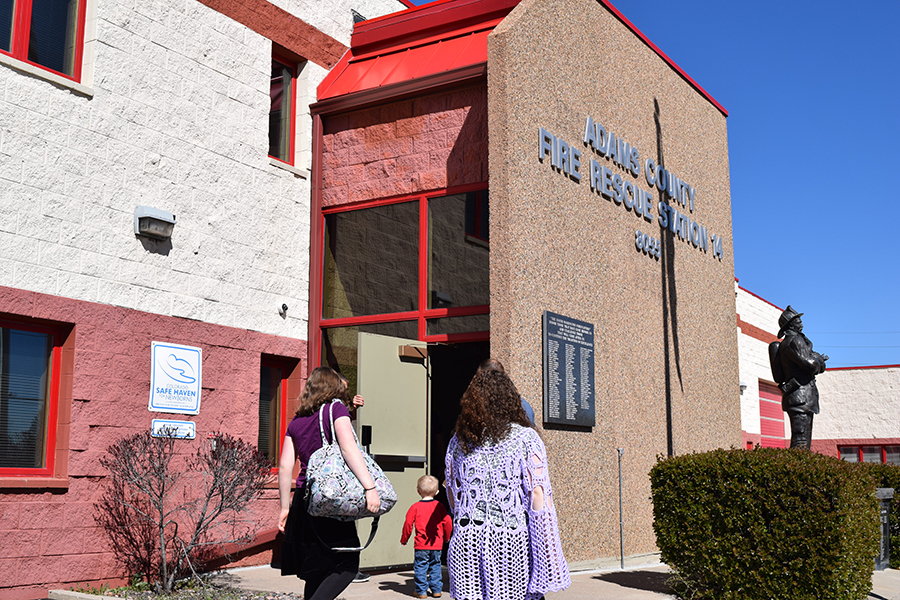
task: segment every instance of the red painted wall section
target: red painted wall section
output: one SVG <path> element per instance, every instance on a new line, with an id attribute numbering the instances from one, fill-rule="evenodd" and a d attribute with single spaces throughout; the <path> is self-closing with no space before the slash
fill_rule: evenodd
<path id="1" fill-rule="evenodd" d="M 328 207 L 487 181 L 487 92 L 485 84 L 401 101 L 344 114 L 323 118 L 322 205 Z"/>
<path id="2" fill-rule="evenodd" d="M 745 431 L 742 431 L 742 447 L 745 449 L 752 449 L 761 444 L 761 435 L 749 433 Z"/>
<path id="3" fill-rule="evenodd" d="M 106 537 L 94 522 L 94 502 L 100 498 L 106 473 L 98 461 L 108 446 L 124 436 L 149 429 L 153 418 L 169 418 L 196 422 L 197 437 L 204 440 L 209 432 L 221 431 L 255 444 L 257 440 L 260 364 L 262 354 L 293 359 L 296 365 L 288 380 L 289 414 L 295 409 L 305 371 L 306 341 L 298 340 L 166 316 L 0 287 L 0 313 L 6 318 L 21 318 L 67 327 L 72 331 L 63 347 L 63 373 L 59 404 L 58 455 L 63 455 L 54 483 L 33 479 L 0 478 L 0 598 L 44 598 L 48 588 L 67 588 L 76 582 L 120 581 L 125 574 L 115 562 Z M 149 413 L 151 341 L 165 341 L 203 348 L 203 386 L 199 416 Z M 250 555 L 242 564 L 269 563 L 272 537 L 278 505 L 276 485 L 246 511 L 266 545 L 250 549 Z"/>

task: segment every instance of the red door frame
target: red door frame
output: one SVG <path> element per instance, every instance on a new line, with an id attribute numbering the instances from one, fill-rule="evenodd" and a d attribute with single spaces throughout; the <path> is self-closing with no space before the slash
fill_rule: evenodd
<path id="1" fill-rule="evenodd" d="M 490 305 L 483 305 L 434 309 L 427 309 L 428 291 L 428 199 L 488 189 L 487 183 L 472 184 L 375 200 L 358 202 L 324 209 L 320 206 L 321 191 L 316 184 L 321 181 L 321 160 L 313 166 L 314 203 L 311 230 L 310 306 L 309 353 L 308 364 L 309 372 L 321 363 L 321 329 L 328 328 L 417 320 L 418 340 L 433 343 L 459 343 L 489 340 L 489 331 L 452 334 L 427 335 L 427 323 L 429 319 L 490 314 Z M 324 278 L 324 219 L 328 215 L 407 202 L 419 202 L 418 301 L 418 310 L 404 312 L 329 319 L 321 318 Z M 314 156 L 320 156 L 322 123 L 320 115 L 314 115 Z"/>

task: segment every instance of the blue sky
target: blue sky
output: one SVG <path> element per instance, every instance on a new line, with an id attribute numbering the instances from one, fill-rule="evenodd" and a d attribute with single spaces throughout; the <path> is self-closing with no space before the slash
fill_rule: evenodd
<path id="1" fill-rule="evenodd" d="M 618 9 L 729 111 L 728 125 L 735 268 L 741 286 L 783 308 L 788 304 L 804 314 L 805 331 L 818 350 L 830 355 L 829 367 L 900 364 L 900 271 L 897 250 L 900 240 L 895 223 L 900 182 L 900 38 L 895 29 L 900 22 L 900 2 L 890 0 L 795 2 L 739 2 L 636 0 L 612 0 Z"/>
<path id="2" fill-rule="evenodd" d="M 900 364 L 900 270 L 898 260 L 897 202 L 900 198 L 900 37 L 895 30 L 900 21 L 900 0 L 838 2 L 833 0 L 729 2 L 706 0 L 611 0 L 619 10 L 729 112 L 728 124 L 735 273 L 742 287 L 783 308 L 789 304 L 804 314 L 805 331 L 818 350 L 831 356 L 828 367 Z"/>

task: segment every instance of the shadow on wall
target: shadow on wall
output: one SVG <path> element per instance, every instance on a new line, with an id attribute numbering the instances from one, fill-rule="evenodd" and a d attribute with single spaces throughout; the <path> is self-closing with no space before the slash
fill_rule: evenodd
<path id="1" fill-rule="evenodd" d="M 447 187 L 484 182 L 488 182 L 488 160 L 487 105 L 486 88 L 479 88 L 457 97 L 459 106 L 455 106 L 454 98 L 450 99 L 450 110 L 459 110 L 469 106 L 455 142 L 447 159 L 446 167 L 447 175 Z"/>
<path id="2" fill-rule="evenodd" d="M 674 456 L 676 452 L 673 421 L 672 402 L 673 376 L 672 369 L 673 358 L 679 386 L 683 392 L 678 331 L 678 301 L 675 274 L 674 252 L 675 236 L 668 228 L 660 232 L 663 242 L 660 260 L 663 308 L 663 346 L 664 350 L 667 429 L 667 444 L 668 456 Z M 654 119 L 657 137 L 657 163 L 662 169 L 665 164 L 659 101 L 654 97 Z M 666 193 L 659 189 L 659 202 L 668 204 Z M 673 356 L 670 355 L 670 339 Z"/>
<path id="3" fill-rule="evenodd" d="M 143 236 L 135 235 L 147 252 L 164 256 L 168 256 L 173 247 L 171 239 L 161 240 L 157 240 Z"/>

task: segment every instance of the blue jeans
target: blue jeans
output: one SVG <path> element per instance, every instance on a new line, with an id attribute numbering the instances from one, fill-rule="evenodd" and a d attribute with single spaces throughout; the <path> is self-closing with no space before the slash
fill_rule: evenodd
<path id="1" fill-rule="evenodd" d="M 441 593 L 442 589 L 441 566 L 441 550 L 415 550 L 414 569 L 416 594 L 422 596 L 426 595 L 429 588 L 433 594 Z"/>

